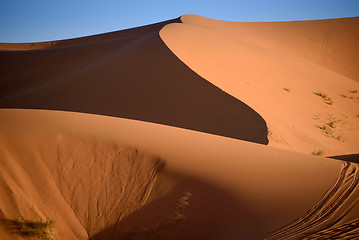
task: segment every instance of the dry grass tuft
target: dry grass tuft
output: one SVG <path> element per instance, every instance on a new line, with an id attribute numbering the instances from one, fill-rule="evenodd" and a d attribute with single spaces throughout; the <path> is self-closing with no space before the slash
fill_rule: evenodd
<path id="1" fill-rule="evenodd" d="M 320 92 L 312 92 L 316 95 L 319 96 L 323 99 L 325 103 L 329 105 L 333 105 L 333 103 L 332 99 L 325 94 Z"/>
<path id="2" fill-rule="evenodd" d="M 346 98 L 353 99 L 353 97 L 347 96 L 343 94 L 340 94 L 341 97 Z"/>
<path id="3" fill-rule="evenodd" d="M 322 155 L 322 151 L 312 151 L 311 154 L 317 156 L 318 156 Z"/>
<path id="4" fill-rule="evenodd" d="M 37 219 L 35 217 L 33 221 L 30 221 L 26 220 L 20 215 L 22 214 L 18 214 L 18 219 L 17 217 L 16 223 L 19 229 L 19 233 L 23 235 L 35 236 L 36 237 L 43 239 L 51 240 L 53 237 L 55 225 L 55 221 L 52 219 L 48 219 L 44 222 L 41 218 Z"/>
<path id="5" fill-rule="evenodd" d="M 174 227 L 187 218 L 185 216 L 182 211 L 189 206 L 192 196 L 193 195 L 189 192 L 185 192 L 183 196 L 177 200 L 177 204 L 176 208 L 171 216 L 168 217 L 166 221 L 159 222 L 150 227 L 143 229 L 144 232 L 148 234 L 152 234 L 168 228 L 170 227 Z"/>
<path id="6" fill-rule="evenodd" d="M 322 120 L 320 115 L 318 113 L 317 115 L 313 115 L 313 119 L 317 120 L 320 124 L 314 126 L 322 130 L 326 136 L 336 139 L 342 142 L 344 142 L 344 137 L 343 139 L 342 135 L 338 134 L 338 130 L 340 133 L 340 129 L 344 129 L 343 128 L 347 123 L 347 122 L 340 119 L 335 118 L 332 114 L 329 114 L 327 118 L 324 120 Z"/>
<path id="7" fill-rule="evenodd" d="M 322 130 L 327 136 L 338 140 L 342 142 L 344 142 L 344 140 L 342 136 L 336 133 L 335 134 L 333 122 L 328 122 L 330 123 L 325 123 L 321 125 L 316 125 L 316 127 Z"/>

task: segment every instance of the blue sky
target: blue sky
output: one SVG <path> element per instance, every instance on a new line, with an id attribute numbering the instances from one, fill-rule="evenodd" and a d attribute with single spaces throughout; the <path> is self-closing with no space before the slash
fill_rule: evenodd
<path id="1" fill-rule="evenodd" d="M 220 20 L 235 21 L 280 21 L 303 20 L 334 18 L 359 16 L 359 0 L 229 0 L 180 0 L 176 1 L 150 0 L 66 0 L 59 1 L 44 0 L 0 0 L 0 42 L 29 42 L 65 39 L 119 30 L 144 25 L 175 18 L 185 14 L 196 14 Z"/>

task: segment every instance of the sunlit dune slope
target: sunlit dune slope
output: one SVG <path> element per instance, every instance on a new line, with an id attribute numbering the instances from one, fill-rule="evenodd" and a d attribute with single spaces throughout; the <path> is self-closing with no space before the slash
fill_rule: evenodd
<path id="1" fill-rule="evenodd" d="M 60 239 L 116 239 L 120 238 L 149 239 L 182 239 L 186 238 L 213 239 L 261 239 L 299 218 L 300 224 L 275 234 L 303 236 L 326 228 L 333 221 L 339 225 L 355 219 L 357 190 L 347 188 L 352 181 L 347 175 L 354 169 L 354 174 L 359 175 L 356 165 L 348 166 L 340 161 L 307 155 L 213 135 L 151 123 L 89 114 L 38 110 L 0 110 L 1 171 L 0 186 L 0 205 L 2 222 L 12 223 L 18 211 L 28 220 L 35 215 L 56 220 L 56 237 Z M 18 234 L 9 232 L 1 225 L 0 236 L 17 238 Z M 315 224 L 304 214 L 316 205 L 311 215 L 315 217 Z M 340 202 L 333 206 L 332 201 Z"/>
<path id="2" fill-rule="evenodd" d="M 35 50 L 10 50 L 11 46 L 6 50 L 0 51 L 0 63 L 2 67 L 0 74 L 0 108 L 23 108 L 61 110 L 90 113 L 148 121 L 240 139 L 264 144 L 268 144 L 266 123 L 256 112 L 239 100 L 229 95 L 196 74 L 184 64 L 168 49 L 159 36 L 159 31 L 167 22 L 155 25 L 90 37 L 55 42 L 55 47 Z"/>
<path id="3" fill-rule="evenodd" d="M 358 153 L 359 149 L 359 111 L 359 18 L 337 19 L 291 22 L 255 23 L 224 22 L 193 15 L 186 15 L 181 17 L 182 23 L 174 23 L 166 25 L 160 32 L 161 37 L 174 54 L 199 75 L 233 96 L 247 104 L 259 113 L 266 120 L 269 130 L 269 145 L 307 153 L 316 152 L 321 152 L 326 155 L 334 155 Z"/>
<path id="4" fill-rule="evenodd" d="M 266 23 L 238 23 L 219 21 L 193 15 L 186 15 L 178 19 L 133 29 L 68 40 L 34 43 L 0 44 L 0 239 L 38 239 L 19 227 L 17 217 L 20 213 L 29 223 L 36 217 L 55 219 L 54 240 L 151 239 L 241 239 L 252 240 L 340 238 L 359 235 L 359 166 L 356 162 L 359 140 L 358 27 L 359 18 L 296 22 Z M 334 159 L 310 155 L 338 155 Z"/>

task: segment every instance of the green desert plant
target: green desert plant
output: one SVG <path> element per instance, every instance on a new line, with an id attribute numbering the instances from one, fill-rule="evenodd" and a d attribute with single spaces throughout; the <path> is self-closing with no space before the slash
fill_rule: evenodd
<path id="1" fill-rule="evenodd" d="M 342 130 L 347 123 L 347 122 L 341 119 L 337 119 L 333 114 L 328 114 L 328 116 L 324 119 L 318 114 L 314 115 L 313 114 L 313 119 L 320 121 L 318 122 L 320 123 L 314 126 L 322 130 L 326 136 L 336 139 L 340 141 L 344 142 L 344 140 L 342 136 L 338 134 L 338 130 Z"/>
<path id="2" fill-rule="evenodd" d="M 317 156 L 318 156 L 322 155 L 322 151 L 312 151 L 311 154 Z"/>
<path id="3" fill-rule="evenodd" d="M 325 94 L 324 94 L 320 92 L 312 92 L 316 95 L 319 96 L 323 99 L 325 103 L 329 105 L 333 105 L 333 103 L 332 99 Z"/>
<path id="4" fill-rule="evenodd" d="M 173 213 L 173 214 L 168 217 L 167 220 L 159 222 L 150 227 L 147 227 L 143 229 L 144 232 L 148 234 L 152 234 L 168 228 L 170 227 L 174 227 L 175 226 L 187 218 L 185 216 L 182 211 L 189 206 L 192 195 L 190 192 L 185 192 L 183 196 L 177 200 L 177 204 L 176 208 Z"/>
<path id="5" fill-rule="evenodd" d="M 181 198 L 177 199 L 177 203 L 175 208 L 171 214 L 166 218 L 164 220 L 153 223 L 150 227 L 145 227 L 139 230 L 131 231 L 124 232 L 120 239 L 127 240 L 132 240 L 137 239 L 141 236 L 145 238 L 139 238 L 141 239 L 158 239 L 158 235 L 162 232 L 172 228 L 178 227 L 176 226 L 186 219 L 186 217 L 183 212 L 185 208 L 189 207 L 192 196 L 191 192 L 185 192 Z"/>
<path id="6" fill-rule="evenodd" d="M 319 120 L 321 115 L 319 114 L 314 114 L 313 117 L 314 120 Z"/>
<path id="7" fill-rule="evenodd" d="M 179 211 L 189 206 L 191 198 L 192 198 L 192 194 L 189 192 L 185 192 L 184 196 L 183 196 L 179 199 L 177 201 L 177 210 Z"/>
<path id="8" fill-rule="evenodd" d="M 321 125 L 317 125 L 315 126 L 322 130 L 323 130 L 324 133 L 329 137 L 331 137 L 338 140 L 343 142 L 344 141 L 341 135 L 336 134 L 334 130 L 334 122 L 327 122 L 329 123 L 325 123 Z"/>
<path id="9" fill-rule="evenodd" d="M 340 94 L 341 97 L 346 98 L 353 99 L 353 97 L 347 96 L 343 94 Z"/>
<path id="10" fill-rule="evenodd" d="M 38 219 L 34 218 L 33 221 L 26 220 L 22 217 L 20 213 L 18 213 L 18 217 L 17 218 L 16 223 L 19 229 L 19 233 L 23 235 L 29 235 L 44 239 L 51 240 L 54 234 L 55 222 L 53 219 L 48 219 L 44 221 L 40 218 Z"/>

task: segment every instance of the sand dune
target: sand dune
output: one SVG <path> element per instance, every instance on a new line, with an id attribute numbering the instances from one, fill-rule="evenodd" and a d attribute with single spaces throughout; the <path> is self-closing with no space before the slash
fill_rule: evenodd
<path id="1" fill-rule="evenodd" d="M 60 236 L 70 239 L 89 237 L 95 239 L 113 239 L 117 236 L 135 236 L 141 239 L 159 236 L 163 239 L 180 239 L 192 237 L 203 239 L 231 239 L 235 238 L 262 239 L 270 233 L 296 219 L 317 204 L 316 213 L 330 206 L 332 201 L 337 202 L 338 193 L 345 190 L 348 194 L 339 196 L 341 200 L 332 211 L 331 220 L 338 219 L 339 225 L 356 216 L 354 207 L 348 212 L 347 204 L 356 206 L 353 201 L 357 200 L 357 190 L 347 190 L 358 184 L 345 181 L 357 165 L 346 165 L 340 161 L 321 158 L 232 139 L 160 125 L 118 118 L 66 112 L 31 110 L 0 110 L 2 158 L 1 189 L 12 189 L 11 194 L 2 195 L 2 203 L 7 202 L 7 207 L 1 206 L 3 218 L 13 219 L 18 211 L 24 212 L 29 219 L 35 213 L 41 216 L 52 217 L 58 222 Z M 174 226 L 166 222 L 176 208 L 176 201 L 188 191 L 192 196 L 190 204 L 182 213 L 187 218 Z M 316 219 L 318 231 L 327 226 L 327 220 Z M 146 227 L 156 229 L 154 234 L 145 231 Z M 127 196 L 128 186 L 133 190 Z M 155 228 L 158 222 L 160 227 Z"/>
<path id="2" fill-rule="evenodd" d="M 104 41 L 112 40 L 120 38 L 134 38 L 149 34 L 158 31 L 167 24 L 177 22 L 181 22 L 179 18 L 171 20 L 153 24 L 124 30 L 83 37 L 54 41 L 41 42 L 21 43 L 0 43 L 0 50 L 6 51 L 21 50 L 29 50 L 50 49 L 64 47 L 70 47 L 70 46 L 87 44 Z"/>
<path id="3" fill-rule="evenodd" d="M 356 154 L 359 150 L 359 120 L 357 116 L 358 108 L 359 74 L 358 70 L 359 42 L 358 18 L 294 22 L 266 23 L 239 23 L 219 21 L 193 15 L 186 15 L 181 17 L 182 23 L 167 24 L 160 32 L 161 37 L 174 54 L 193 70 L 201 76 L 228 93 L 247 104 L 261 115 L 265 120 L 269 129 L 269 145 L 309 153 L 313 151 L 321 151 L 326 155 Z M 332 101 L 325 101 L 314 93 L 321 93 Z M 328 125 L 334 126 L 327 130 L 319 129 Z"/>
<path id="4" fill-rule="evenodd" d="M 358 237 L 359 167 L 357 160 L 359 141 L 358 101 L 359 97 L 358 46 L 358 18 L 278 23 L 239 23 L 219 21 L 187 14 L 179 19 L 127 30 L 74 39 L 36 43 L 0 43 L 0 177 L 0 239 L 38 239 L 18 227 L 17 214 L 30 223 L 34 217 L 55 219 L 54 239 L 261 239 L 328 239 Z M 309 154 L 331 155 L 333 159 Z"/>
<path id="5" fill-rule="evenodd" d="M 60 41 L 57 45 L 66 47 L 27 51 L 0 51 L 0 62 L 4 69 L 0 74 L 0 108 L 23 108 L 61 110 L 90 113 L 134 119 L 158 123 L 215 134 L 264 144 L 268 143 L 266 123 L 258 114 L 245 104 L 222 91 L 196 74 L 175 57 L 168 49 L 160 38 L 158 32 L 164 23 L 158 25 L 121 32 L 80 39 Z"/>
<path id="6" fill-rule="evenodd" d="M 358 203 L 359 194 L 356 190 L 359 181 L 358 164 L 346 163 L 346 166 L 342 169 L 337 182 L 327 194 L 314 206 L 304 215 L 294 222 L 267 237 L 266 239 L 272 239 L 301 238 L 312 238 L 315 234 L 311 234 L 314 232 L 322 232 L 333 226 L 345 216 L 344 212 L 350 211 L 352 207 Z M 348 202 L 348 196 L 351 196 L 350 199 Z M 323 225 L 326 226 L 323 231 Z"/>

